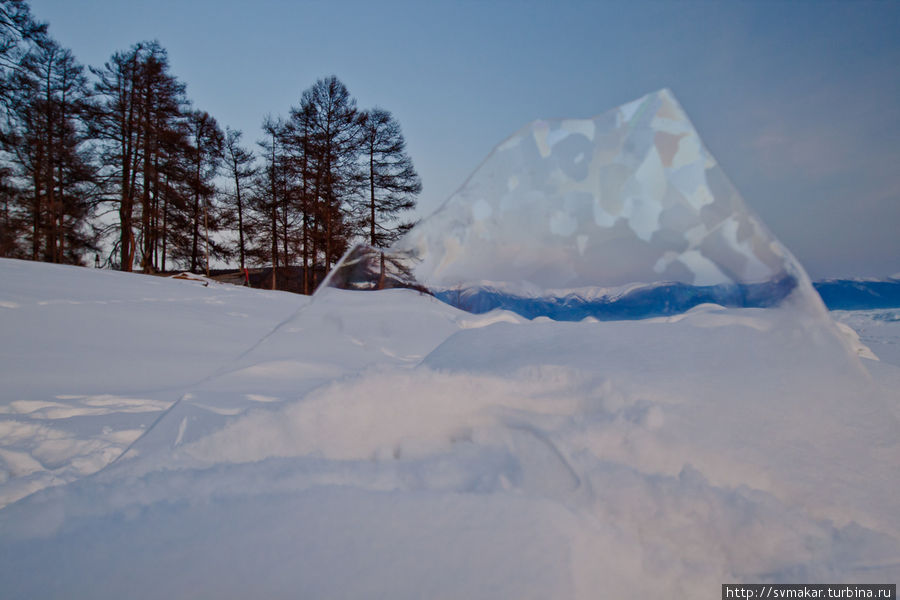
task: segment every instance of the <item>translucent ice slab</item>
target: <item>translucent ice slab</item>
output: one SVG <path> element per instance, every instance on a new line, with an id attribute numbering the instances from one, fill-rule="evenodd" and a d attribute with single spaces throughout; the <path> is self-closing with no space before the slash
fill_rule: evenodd
<path id="1" fill-rule="evenodd" d="M 728 306 L 777 306 L 789 298 L 820 310 L 821 304 L 801 266 L 745 205 L 704 144 L 670 91 L 661 90 L 591 119 L 535 121 L 499 145 L 455 194 L 384 253 L 365 247 L 356 247 L 338 264 L 327 285 L 363 289 L 404 286 L 430 292 L 442 300 L 475 313 L 502 307 L 530 317 L 545 315 L 555 319 L 608 318 L 637 318 L 678 313 L 707 301 Z"/>

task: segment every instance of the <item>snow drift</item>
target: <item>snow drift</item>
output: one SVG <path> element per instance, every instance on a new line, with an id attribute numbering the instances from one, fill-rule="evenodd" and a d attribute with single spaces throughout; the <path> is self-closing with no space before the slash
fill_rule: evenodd
<path id="1" fill-rule="evenodd" d="M 306 305 L 285 294 L 230 288 L 225 291 L 184 283 L 0 260 L 5 275 L 18 271 L 16 290 L 3 292 L 19 306 L 1 312 L 4 328 L 39 326 L 40 313 L 27 298 L 81 298 L 80 303 L 60 303 L 74 324 L 98 310 L 84 300 L 100 295 L 136 298 L 169 297 L 165 318 L 145 317 L 180 325 L 195 351 L 231 354 L 187 384 L 179 378 L 180 354 L 162 353 L 155 389 L 142 389 L 140 396 L 168 401 L 122 455 L 96 474 L 39 491 L 0 510 L 0 576 L 4 597 L 356 597 L 591 598 L 676 593 L 715 598 L 723 581 L 890 581 L 898 576 L 900 529 L 896 507 L 897 421 L 896 368 L 884 363 L 874 377 L 848 354 L 838 332 L 788 309 L 728 309 L 708 304 L 672 317 L 636 321 L 561 323 L 499 311 L 474 316 L 411 289 L 360 293 L 329 288 Z M 192 306 L 203 309 L 211 332 L 228 326 L 242 309 L 262 313 L 242 349 L 198 336 Z M 89 441 L 104 420 L 112 427 L 129 413 L 113 405 L 106 414 L 45 416 L 44 423 Z M 109 337 L 101 327 L 78 341 L 87 365 L 129 361 L 126 343 L 108 352 Z M 54 397 L 52 389 L 22 387 L 3 396 L 6 406 L 23 399 L 81 406 L 83 400 Z M 103 381 L 103 368 L 87 368 L 68 391 L 123 390 L 125 382 Z M 44 417 L 7 411 L 2 422 L 19 424 Z M 63 346 L 70 337 L 63 327 L 54 333 Z M 33 476 L 10 473 L 5 485 Z M 13 448 L 17 438 L 3 435 L 0 444 Z"/>

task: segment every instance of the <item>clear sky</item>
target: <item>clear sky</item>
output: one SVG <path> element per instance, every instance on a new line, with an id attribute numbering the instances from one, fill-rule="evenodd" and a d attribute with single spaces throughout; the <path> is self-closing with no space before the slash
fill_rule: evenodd
<path id="1" fill-rule="evenodd" d="M 816 278 L 885 276 L 900 273 L 900 1 L 632 2 L 505 0 L 412 1 L 164 0 L 29 0 L 36 18 L 50 22 L 50 33 L 87 65 L 101 65 L 111 54 L 141 40 L 158 39 L 168 51 L 174 74 L 185 82 L 194 105 L 213 114 L 221 125 L 243 130 L 249 142 L 258 139 L 264 114 L 286 115 L 305 89 L 322 76 L 337 74 L 364 109 L 378 105 L 395 113 L 425 187 L 419 203 L 424 216 L 458 188 L 498 142 L 536 118 L 589 117 L 665 86 L 672 89 L 706 143 L 749 204 Z"/>

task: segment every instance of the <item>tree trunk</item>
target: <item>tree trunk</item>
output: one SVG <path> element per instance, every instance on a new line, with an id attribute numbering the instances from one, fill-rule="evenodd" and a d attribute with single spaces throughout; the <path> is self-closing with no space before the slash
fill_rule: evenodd
<path id="1" fill-rule="evenodd" d="M 205 238 L 205 250 L 206 276 L 209 277 L 210 275 L 209 260 L 209 236 L 208 213 L 208 201 L 204 203 L 204 216 Z"/>
<path id="2" fill-rule="evenodd" d="M 277 225 L 277 196 L 276 173 L 276 159 L 275 138 L 273 133 L 272 148 L 272 159 L 270 175 L 271 200 L 272 204 L 271 212 L 272 260 L 273 265 L 272 274 L 272 289 L 276 290 L 276 272 L 278 264 L 278 247 L 277 240 L 278 236 Z"/>
<path id="3" fill-rule="evenodd" d="M 271 211 L 272 241 L 272 280 L 271 289 L 276 290 L 276 272 L 278 264 L 277 230 L 277 212 L 275 203 L 273 202 Z"/>
<path id="4" fill-rule="evenodd" d="M 245 249 L 243 225 L 243 211 L 241 195 L 241 190 L 239 172 L 239 166 L 236 158 L 232 157 L 234 168 L 235 187 L 238 216 L 239 249 L 240 261 L 240 268 L 242 272 L 245 268 Z"/>
<path id="5" fill-rule="evenodd" d="M 142 232 L 142 255 L 141 260 L 142 272 L 150 273 L 152 239 L 150 218 L 151 214 L 150 198 L 151 158 L 150 104 L 151 100 L 151 93 L 148 85 L 144 99 L 143 122 L 145 128 L 143 150 L 143 179 L 141 224 Z"/>
<path id="6" fill-rule="evenodd" d="M 283 198 L 283 210 L 282 233 L 283 255 L 283 260 L 284 266 L 290 266 L 289 253 L 288 227 L 289 213 L 289 208 L 287 198 L 286 189 Z"/>
<path id="7" fill-rule="evenodd" d="M 194 202 L 192 220 L 193 221 L 192 236 L 191 272 L 196 272 L 198 260 L 199 227 L 200 193 L 199 187 L 200 185 L 200 161 L 199 154 L 200 150 L 198 146 L 198 155 L 195 176 Z M 199 138 L 197 142 L 199 144 Z"/>
<path id="8" fill-rule="evenodd" d="M 55 162 L 58 158 L 54 143 L 53 131 L 55 126 L 54 117 L 51 76 L 53 61 L 52 58 L 46 67 L 45 93 L 46 111 L 45 118 L 46 134 L 47 138 L 46 143 L 45 179 L 44 186 L 47 195 L 48 229 L 46 236 L 45 259 L 56 263 L 56 251 L 57 229 L 56 217 L 57 213 L 54 176 Z"/>
<path id="9" fill-rule="evenodd" d="M 57 198 L 59 199 L 58 206 L 58 222 L 56 228 L 58 236 L 56 250 L 57 254 L 55 263 L 64 263 L 65 243 L 66 239 L 65 222 L 65 206 L 64 187 L 63 179 L 64 175 L 62 165 L 58 166 L 58 193 Z"/>
<path id="10" fill-rule="evenodd" d="M 369 158 L 370 158 L 369 164 L 370 194 L 370 244 L 373 248 L 376 247 L 375 224 L 375 192 L 374 169 L 374 147 L 370 146 Z M 383 277 L 384 258 L 382 253 L 382 258 L 381 262 L 382 266 L 382 279 Z"/>
<path id="11" fill-rule="evenodd" d="M 167 239 L 167 205 L 169 185 L 169 176 L 167 173 L 163 193 L 163 201 L 162 214 L 163 218 L 162 233 L 162 246 L 161 269 L 165 273 L 166 267 Z"/>
<path id="12" fill-rule="evenodd" d="M 128 187 L 130 180 L 130 158 L 123 163 L 123 177 L 119 211 L 120 225 L 120 269 L 124 271 L 131 271 L 130 254 L 130 238 L 132 223 L 132 208 L 129 199 L 129 192 Z"/>
<path id="13" fill-rule="evenodd" d="M 42 209 L 40 173 L 38 169 L 41 163 L 39 158 L 33 172 L 34 196 L 32 210 L 32 260 L 40 260 L 41 223 L 41 213 Z"/>
<path id="14" fill-rule="evenodd" d="M 128 100 L 128 109 L 123 115 L 121 144 L 122 152 L 122 171 L 121 194 L 119 214 L 120 218 L 120 269 L 124 271 L 132 271 L 134 251 L 133 244 L 133 184 L 132 163 L 134 151 L 133 141 L 134 125 L 135 93 L 137 74 L 137 53 L 131 60 L 130 94 Z"/>
<path id="15" fill-rule="evenodd" d="M 151 228 L 152 236 L 151 245 L 152 267 L 155 272 L 159 266 L 158 256 L 159 226 L 159 178 L 159 141 L 157 137 L 154 149 L 153 184 L 153 194 L 151 208 Z M 159 124 L 156 129 L 159 130 Z"/>
<path id="16" fill-rule="evenodd" d="M 308 239 L 308 213 L 309 209 L 308 204 L 307 173 L 307 146 L 305 140 L 305 130 L 304 133 L 303 158 L 301 169 L 302 191 L 302 209 L 303 213 L 302 224 L 302 237 L 303 285 L 303 293 L 309 295 L 309 265 L 308 260 L 309 256 Z"/>

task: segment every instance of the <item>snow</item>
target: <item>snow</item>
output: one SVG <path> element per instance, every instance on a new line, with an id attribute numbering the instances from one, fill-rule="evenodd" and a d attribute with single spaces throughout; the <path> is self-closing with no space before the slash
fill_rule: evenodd
<path id="1" fill-rule="evenodd" d="M 827 312 L 800 265 L 745 207 L 669 91 L 663 90 L 591 120 L 538 121 L 501 144 L 459 192 L 386 254 L 362 247 L 351 250 L 313 298 L 230 286 L 191 274 L 164 278 L 0 259 L 0 516 L 0 594 L 5 598 L 551 598 L 716 597 L 723 582 L 890 582 L 900 577 L 900 439 L 900 314 L 897 309 Z"/>
<path id="2" fill-rule="evenodd" d="M 705 303 L 679 315 L 632 321 L 557 322 L 498 310 L 475 316 L 410 289 L 358 292 L 329 288 L 312 298 L 199 282 L 0 260 L 0 331 L 5 341 L 0 370 L 0 560 L 0 594 L 5 598 L 280 598 L 546 598 L 717 597 L 723 582 L 893 582 L 900 576 L 899 478 L 900 364 L 896 310 L 835 312 L 859 339 L 802 306 L 734 309 Z M 860 358 L 865 345 L 882 360 Z"/>
<path id="3" fill-rule="evenodd" d="M 866 348 L 878 358 L 892 364 L 900 364 L 900 308 L 850 311 L 843 310 L 831 312 L 838 324 L 851 328 L 864 341 Z"/>
<path id="4" fill-rule="evenodd" d="M 304 297 L 259 291 L 249 294 L 232 286 L 131 275 L 110 271 L 2 260 L 0 298 L 0 331 L 5 342 L 0 350 L 3 386 L 0 398 L 0 507 L 47 486 L 65 483 L 101 470 L 141 436 L 179 396 L 179 389 L 213 375 L 222 365 L 247 349 L 246 340 L 275 325 L 307 302 Z"/>

